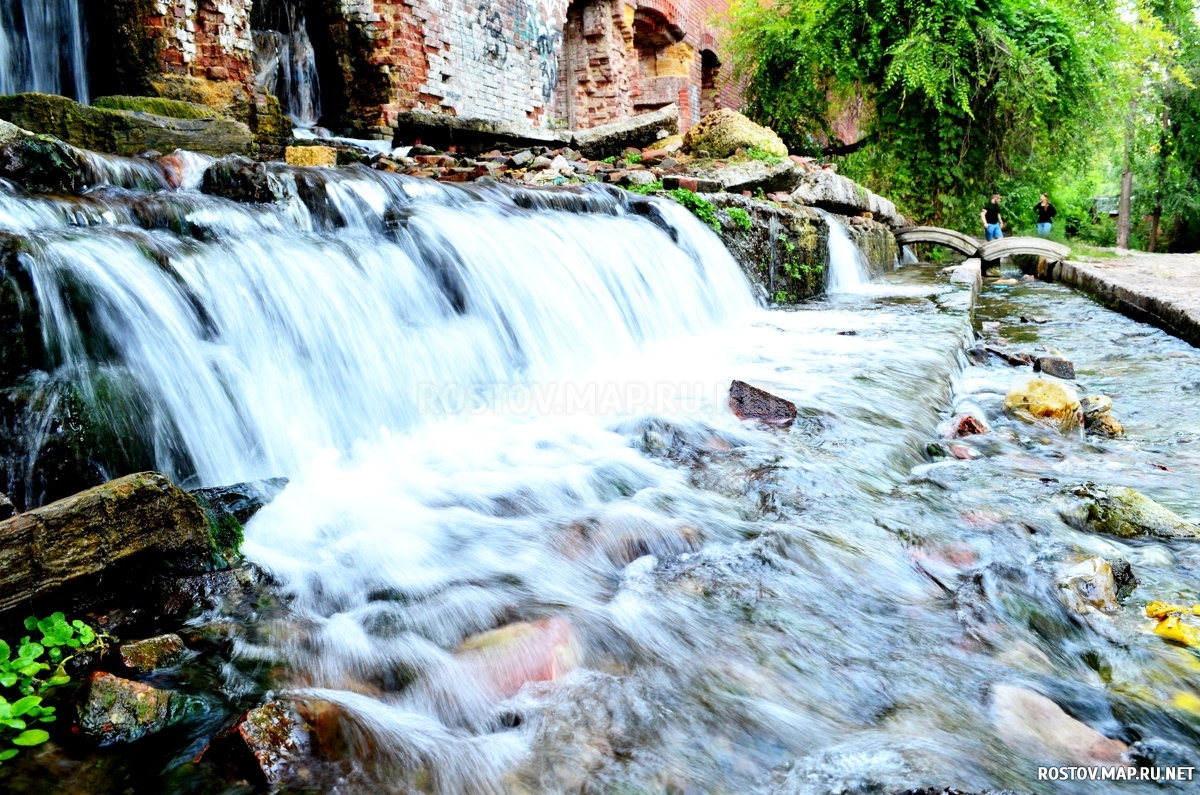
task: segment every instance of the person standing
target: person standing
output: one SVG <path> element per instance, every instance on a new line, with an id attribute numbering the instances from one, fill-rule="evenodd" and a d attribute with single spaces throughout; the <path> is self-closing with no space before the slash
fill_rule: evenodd
<path id="1" fill-rule="evenodd" d="M 993 194 L 990 201 L 981 211 L 980 217 L 985 229 L 985 240 L 989 242 L 1003 237 L 1002 229 L 1003 225 L 1000 209 L 1001 195 Z"/>
<path id="2" fill-rule="evenodd" d="M 1037 233 L 1039 237 L 1047 238 L 1050 234 L 1053 220 L 1057 213 L 1056 208 L 1049 202 L 1047 194 L 1041 193 L 1039 203 L 1035 206 L 1035 210 L 1037 217 Z"/>

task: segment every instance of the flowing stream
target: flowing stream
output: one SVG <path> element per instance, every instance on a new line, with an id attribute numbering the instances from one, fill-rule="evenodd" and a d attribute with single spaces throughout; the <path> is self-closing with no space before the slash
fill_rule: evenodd
<path id="1" fill-rule="evenodd" d="M 213 697 L 235 703 L 255 676 L 316 712 L 324 761 L 307 772 L 312 792 L 894 793 L 916 786 L 1047 791 L 1035 774 L 1046 749 L 1015 748 L 996 727 L 995 694 L 1000 684 L 1034 690 L 1158 764 L 1190 763 L 1200 736 L 1196 655 L 1149 633 L 1141 607 L 1148 600 L 1195 602 L 1200 555 L 1184 542 L 1122 542 L 1079 532 L 1062 519 L 1058 502 L 1070 483 L 1086 480 L 1136 486 L 1186 515 L 1198 516 L 1200 358 L 1194 349 L 1051 285 L 1028 285 L 986 296 L 978 318 L 997 321 L 1011 345 L 1056 345 L 1074 359 L 1089 390 L 1112 395 L 1129 436 L 1102 444 L 1007 420 L 999 405 L 1012 372 L 1006 363 L 966 364 L 973 328 L 929 267 L 906 268 L 864 293 L 787 310 L 763 310 L 716 237 L 676 204 L 603 190 L 539 191 L 449 187 L 365 170 L 345 170 L 304 184 L 306 200 L 273 207 L 239 205 L 200 194 L 100 186 L 79 200 L 0 194 L 0 227 L 18 237 L 43 318 L 49 377 L 74 384 L 94 412 L 159 468 L 191 486 L 286 475 L 291 484 L 247 525 L 246 555 L 276 578 L 285 601 L 252 617 L 207 614 L 194 627 L 228 627 L 235 618 L 235 664 L 220 672 Z M 107 754 L 88 791 L 237 792 L 191 763 L 205 742 L 199 730 Z M 1063 599 L 1062 570 L 1091 554 L 1128 560 L 1142 583 L 1119 614 L 1079 612 Z M 795 401 L 799 419 L 786 430 L 739 422 L 724 405 L 734 377 Z M 957 407 L 986 415 L 993 432 L 959 441 L 973 459 L 943 458 L 936 428 Z M 1055 793 L 1162 792 L 1151 785 L 1057 781 Z M 1020 313 L 1045 315 L 1052 323 L 1019 323 Z"/>

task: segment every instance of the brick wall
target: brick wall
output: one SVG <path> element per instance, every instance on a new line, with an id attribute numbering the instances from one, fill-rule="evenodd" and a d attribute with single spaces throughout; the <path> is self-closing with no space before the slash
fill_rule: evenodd
<path id="1" fill-rule="evenodd" d="M 195 77 L 221 82 L 230 81 L 249 86 L 253 77 L 253 45 L 250 26 L 250 4 L 245 0 L 157 0 L 152 4 L 151 15 L 144 21 L 147 35 L 158 40 L 158 54 L 163 74 Z"/>

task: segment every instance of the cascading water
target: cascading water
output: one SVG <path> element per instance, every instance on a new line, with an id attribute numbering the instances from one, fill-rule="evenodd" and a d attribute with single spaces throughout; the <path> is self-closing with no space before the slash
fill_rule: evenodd
<path id="1" fill-rule="evenodd" d="M 911 787 L 1037 790 L 1042 748 L 1015 750 L 997 726 L 995 693 L 1022 687 L 1047 694 L 1080 720 L 1155 754 L 1195 746 L 1200 731 L 1179 694 L 1194 680 L 1194 658 L 1140 628 L 1137 615 L 1074 614 L 1063 605 L 1055 568 L 1083 554 L 1126 555 L 1154 595 L 1182 601 L 1200 563 L 1193 548 L 1101 540 L 1064 524 L 1050 495 L 1056 481 L 1121 469 L 1107 447 L 1022 426 L 999 410 L 1008 365 L 969 368 L 962 378 L 969 320 L 938 303 L 947 288 L 901 272 L 916 282 L 790 311 L 762 310 L 714 235 L 677 205 L 594 188 L 568 192 L 449 187 L 372 171 L 274 171 L 272 187 L 292 198 L 276 206 L 242 205 L 192 192 L 99 187 L 74 200 L 0 193 L 0 223 L 41 317 L 47 379 L 70 382 L 97 418 L 157 466 L 195 485 L 287 474 L 292 483 L 247 525 L 246 554 L 275 577 L 282 605 L 255 604 L 252 618 L 219 611 L 196 618 L 187 636 L 232 638 L 233 657 L 212 686 L 233 704 L 259 680 L 310 717 L 320 754 L 288 787 L 321 792 L 552 793 L 566 792 L 899 793 Z M 105 757 L 112 791 L 221 792 L 192 762 L 209 733 Z M 1194 440 L 1147 433 L 1173 411 L 1157 402 L 1145 408 L 1128 459 L 1147 489 L 1200 476 Z M 1138 345 L 1137 368 L 1163 362 L 1123 388 L 1130 396 L 1196 388 L 1200 359 L 1168 340 Z M 724 405 L 730 379 L 743 378 L 796 402 L 799 416 L 790 430 L 739 422 Z M 926 460 L 936 427 L 956 402 L 987 414 L 994 432 L 954 443 L 982 459 Z M 1114 339 L 1100 378 L 1135 366 L 1122 351 L 1129 322 L 1102 319 Z M 1056 793 L 1160 792 L 1133 784 L 1061 781 Z M 148 175 L 108 163 L 96 179 L 144 182 Z M 39 793 L 80 782 L 41 775 Z M 1170 449 L 1172 474 L 1149 467 Z"/>
<path id="2" fill-rule="evenodd" d="M 31 91 L 66 95 L 84 103 L 89 102 L 86 68 L 86 41 L 81 0 L 0 0 L 0 94 L 12 94 Z"/>
<path id="3" fill-rule="evenodd" d="M 284 111 L 298 128 L 307 129 L 316 125 L 321 115 L 320 87 L 314 47 L 308 33 L 303 0 L 282 0 L 277 9 L 277 29 L 254 31 L 256 85 L 259 90 L 278 97 Z"/>
<path id="4" fill-rule="evenodd" d="M 829 267 L 826 282 L 826 291 L 832 294 L 860 292 L 870 281 L 870 271 L 865 257 L 852 240 L 842 221 L 832 214 L 824 211 L 819 211 L 825 220 L 828 231 L 828 253 Z"/>

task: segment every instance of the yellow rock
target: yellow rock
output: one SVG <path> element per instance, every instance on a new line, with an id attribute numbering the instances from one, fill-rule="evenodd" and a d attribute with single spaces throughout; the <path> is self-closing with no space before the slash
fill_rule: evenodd
<path id="1" fill-rule="evenodd" d="M 319 146 L 288 146 L 285 151 L 285 161 L 288 165 L 299 166 L 335 166 L 337 162 L 337 150 L 331 147 Z"/>
<path id="2" fill-rule="evenodd" d="M 1200 629 L 1183 624 L 1182 619 L 1176 615 L 1170 615 L 1158 621 L 1153 631 L 1157 634 L 1170 640 L 1191 647 L 1200 647 Z"/>
<path id="3" fill-rule="evenodd" d="M 1043 422 L 1055 425 L 1063 432 L 1072 431 L 1079 426 L 1082 414 L 1078 396 L 1070 386 L 1056 379 L 1041 377 L 1018 377 L 1012 382 L 1005 400 L 1005 407 L 1013 414 L 1026 422 Z"/>

